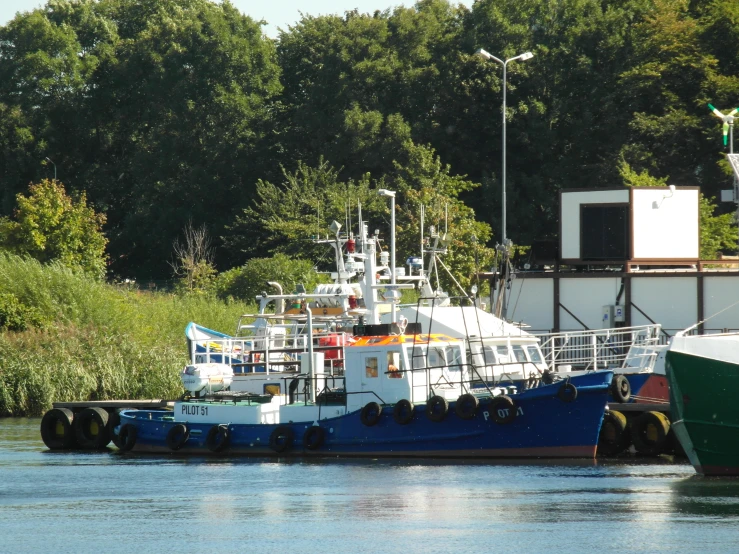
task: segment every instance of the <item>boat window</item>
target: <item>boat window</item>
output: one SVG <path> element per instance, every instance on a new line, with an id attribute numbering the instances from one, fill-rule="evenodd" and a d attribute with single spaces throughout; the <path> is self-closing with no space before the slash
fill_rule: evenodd
<path id="1" fill-rule="evenodd" d="M 490 346 L 483 346 L 483 354 L 485 365 L 495 364 L 496 360 L 495 349 Z"/>
<path id="2" fill-rule="evenodd" d="M 426 367 L 426 348 L 421 346 L 416 346 L 408 349 L 408 353 L 410 360 L 411 365 L 413 369 L 420 369 Z"/>
<path id="3" fill-rule="evenodd" d="M 387 351 L 387 365 L 388 369 L 387 378 L 403 378 L 404 374 L 402 371 L 402 358 L 399 351 Z"/>
<path id="4" fill-rule="evenodd" d="M 509 354 L 509 351 L 508 346 L 503 345 L 499 345 L 496 347 L 497 353 L 497 355 L 506 358 L 508 358 Z"/>
<path id="5" fill-rule="evenodd" d="M 365 357 L 365 378 L 374 378 L 378 377 L 378 357 Z"/>
<path id="6" fill-rule="evenodd" d="M 461 348 L 458 346 L 447 346 L 445 352 L 445 356 L 449 369 L 453 371 L 460 371 L 463 361 Z"/>
<path id="7" fill-rule="evenodd" d="M 444 352 L 443 348 L 434 347 L 429 349 L 427 358 L 428 362 L 428 367 L 439 367 L 445 365 L 445 359 Z"/>
<path id="8" fill-rule="evenodd" d="M 529 355 L 530 360 L 534 363 L 543 363 L 543 359 L 540 352 L 538 347 L 534 345 L 530 345 L 526 348 Z"/>
<path id="9" fill-rule="evenodd" d="M 527 360 L 526 355 L 522 346 L 520 345 L 513 345 L 513 351 L 515 358 L 517 362 L 526 362 Z"/>
<path id="10" fill-rule="evenodd" d="M 481 366 L 494 365 L 498 362 L 496 362 L 495 348 L 489 345 L 485 345 L 481 348 L 478 346 L 475 347 L 475 351 L 471 358 L 475 366 Z"/>

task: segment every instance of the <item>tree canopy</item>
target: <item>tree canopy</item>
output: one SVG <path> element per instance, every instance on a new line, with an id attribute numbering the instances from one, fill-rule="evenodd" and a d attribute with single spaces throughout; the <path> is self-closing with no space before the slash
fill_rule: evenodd
<path id="1" fill-rule="evenodd" d="M 84 193 L 91 208 L 106 216 L 110 275 L 143 279 L 169 277 L 172 245 L 188 223 L 214 237 L 214 265 L 220 271 L 280 252 L 320 260 L 320 253 L 296 238 L 326 231 L 332 219 L 344 221 L 347 206 L 360 202 L 371 225 L 387 226 L 388 206 L 374 191 L 381 186 L 398 191 L 399 246 L 405 254 L 415 249 L 421 204 L 436 222 L 447 212 L 452 245 L 450 262 L 463 279 L 473 272 L 473 249 L 483 270 L 490 252 L 469 245 L 492 247 L 500 240 L 502 121 L 507 120 L 507 234 L 517 245 L 557 236 L 557 192 L 564 189 L 622 186 L 621 164 L 675 186 L 700 186 L 706 202 L 703 231 L 716 239 L 709 251 L 731 251 L 732 204 L 717 204 L 718 191 L 732 186 L 718 121 L 707 108 L 708 101 L 724 111 L 739 106 L 739 8 L 733 0 L 533 0 L 477 0 L 470 9 L 441 0 L 423 0 L 394 10 L 321 16 L 306 15 L 273 40 L 263 36 L 260 23 L 240 13 L 226 0 L 49 0 L 44 7 L 18 15 L 0 30 L 0 215 L 11 216 L 27 186 L 58 175 L 72 195 Z M 504 84 L 500 64 L 473 55 L 480 46 L 504 60 L 530 50 L 534 58 L 509 62 Z M 501 113 L 503 84 L 507 92 L 507 113 Z"/>
<path id="2" fill-rule="evenodd" d="M 106 220 L 105 215 L 96 213 L 87 204 L 86 194 L 82 192 L 76 201 L 67 195 L 63 186 L 59 181 L 44 180 L 29 187 L 29 197 L 19 194 L 17 198 L 18 207 L 12 219 L 4 218 L 0 219 L 0 245 L 14 253 L 27 255 L 42 262 L 58 261 L 68 267 L 80 269 L 86 273 L 99 278 L 105 276 L 107 257 L 105 251 L 107 240 L 102 233 L 102 227 Z"/>

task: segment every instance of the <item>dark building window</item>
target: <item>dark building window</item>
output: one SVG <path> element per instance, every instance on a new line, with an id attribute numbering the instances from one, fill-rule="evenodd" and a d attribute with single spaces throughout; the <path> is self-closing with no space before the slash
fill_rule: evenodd
<path id="1" fill-rule="evenodd" d="M 624 260 L 629 257 L 628 205 L 600 205 L 581 206 L 581 260 L 595 261 Z"/>

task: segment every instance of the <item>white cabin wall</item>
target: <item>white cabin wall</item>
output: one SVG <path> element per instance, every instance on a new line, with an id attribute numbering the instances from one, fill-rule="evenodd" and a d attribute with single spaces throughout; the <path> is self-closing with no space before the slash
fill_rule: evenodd
<path id="1" fill-rule="evenodd" d="M 633 274 L 631 278 L 631 301 L 653 321 L 660 324 L 670 333 L 693 325 L 698 322 L 698 276 L 674 276 L 658 277 Z M 560 302 L 592 329 L 602 327 L 603 306 L 614 304 L 621 285 L 621 278 L 604 276 L 585 278 L 560 278 Z M 530 325 L 529 331 L 546 332 L 554 327 L 553 309 L 554 279 L 513 279 L 509 313 L 512 320 Z M 704 318 L 712 317 L 704 325 L 705 330 L 739 329 L 739 305 L 715 315 L 722 310 L 739 301 L 739 277 L 714 275 L 703 273 Z M 583 327 L 564 310 L 560 309 L 560 330 L 577 330 Z M 652 322 L 632 306 L 631 311 L 631 325 L 646 325 Z M 624 305 L 626 298 L 625 292 L 620 303 Z"/>
<path id="2" fill-rule="evenodd" d="M 529 325 L 528 331 L 548 332 L 554 327 L 554 317 L 552 300 L 554 289 L 553 279 L 527 279 L 523 276 L 512 280 L 508 308 L 508 316 L 511 321 L 518 322 L 522 321 Z"/>
<path id="3" fill-rule="evenodd" d="M 365 370 L 362 366 L 361 352 L 347 347 L 345 355 L 345 386 L 347 391 L 358 391 L 363 390 L 362 383 L 362 376 L 361 372 Z M 369 401 L 363 397 L 366 395 L 354 394 L 348 394 L 346 404 L 348 412 L 354 411 L 364 406 Z"/>
<path id="4" fill-rule="evenodd" d="M 705 330 L 719 330 L 723 329 L 734 330 L 739 330 L 739 305 L 728 308 L 739 301 L 739 283 L 737 278 L 729 277 L 711 276 L 713 277 L 704 277 L 704 318 L 710 318 L 704 325 Z"/>
<path id="5" fill-rule="evenodd" d="M 648 315 L 653 321 L 662 325 L 664 329 L 670 332 L 688 327 L 697 322 L 698 312 L 697 300 L 698 296 L 697 277 L 678 277 L 662 278 L 648 277 L 638 278 L 632 278 L 631 298 L 632 302 Z M 637 310 L 632 307 L 631 314 L 631 325 L 644 325 L 652 323 Z"/>
<path id="6" fill-rule="evenodd" d="M 570 279 L 564 278 L 560 279 L 560 303 L 576 316 L 590 329 L 598 329 L 604 327 L 602 309 L 604 305 L 614 305 L 621 285 L 621 278 L 605 277 L 603 278 L 574 278 Z M 560 329 L 583 329 L 582 325 L 577 321 L 564 309 L 560 308 Z M 621 302 L 625 299 L 622 295 Z"/>
<path id="7" fill-rule="evenodd" d="M 678 189 L 671 191 L 667 188 L 657 188 L 653 189 L 632 189 L 632 228 L 631 233 L 633 244 L 632 259 L 699 259 L 699 220 L 698 213 L 699 191 L 695 189 Z"/>

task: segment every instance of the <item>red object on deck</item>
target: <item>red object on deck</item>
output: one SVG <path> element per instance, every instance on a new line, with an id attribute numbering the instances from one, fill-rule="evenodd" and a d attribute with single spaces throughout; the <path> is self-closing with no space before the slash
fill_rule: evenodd
<path id="1" fill-rule="evenodd" d="M 334 334 L 324 337 L 319 337 L 318 342 L 319 346 L 343 346 L 342 338 L 343 338 L 341 334 Z M 332 349 L 324 351 L 324 355 L 325 359 L 342 359 L 341 349 Z"/>

